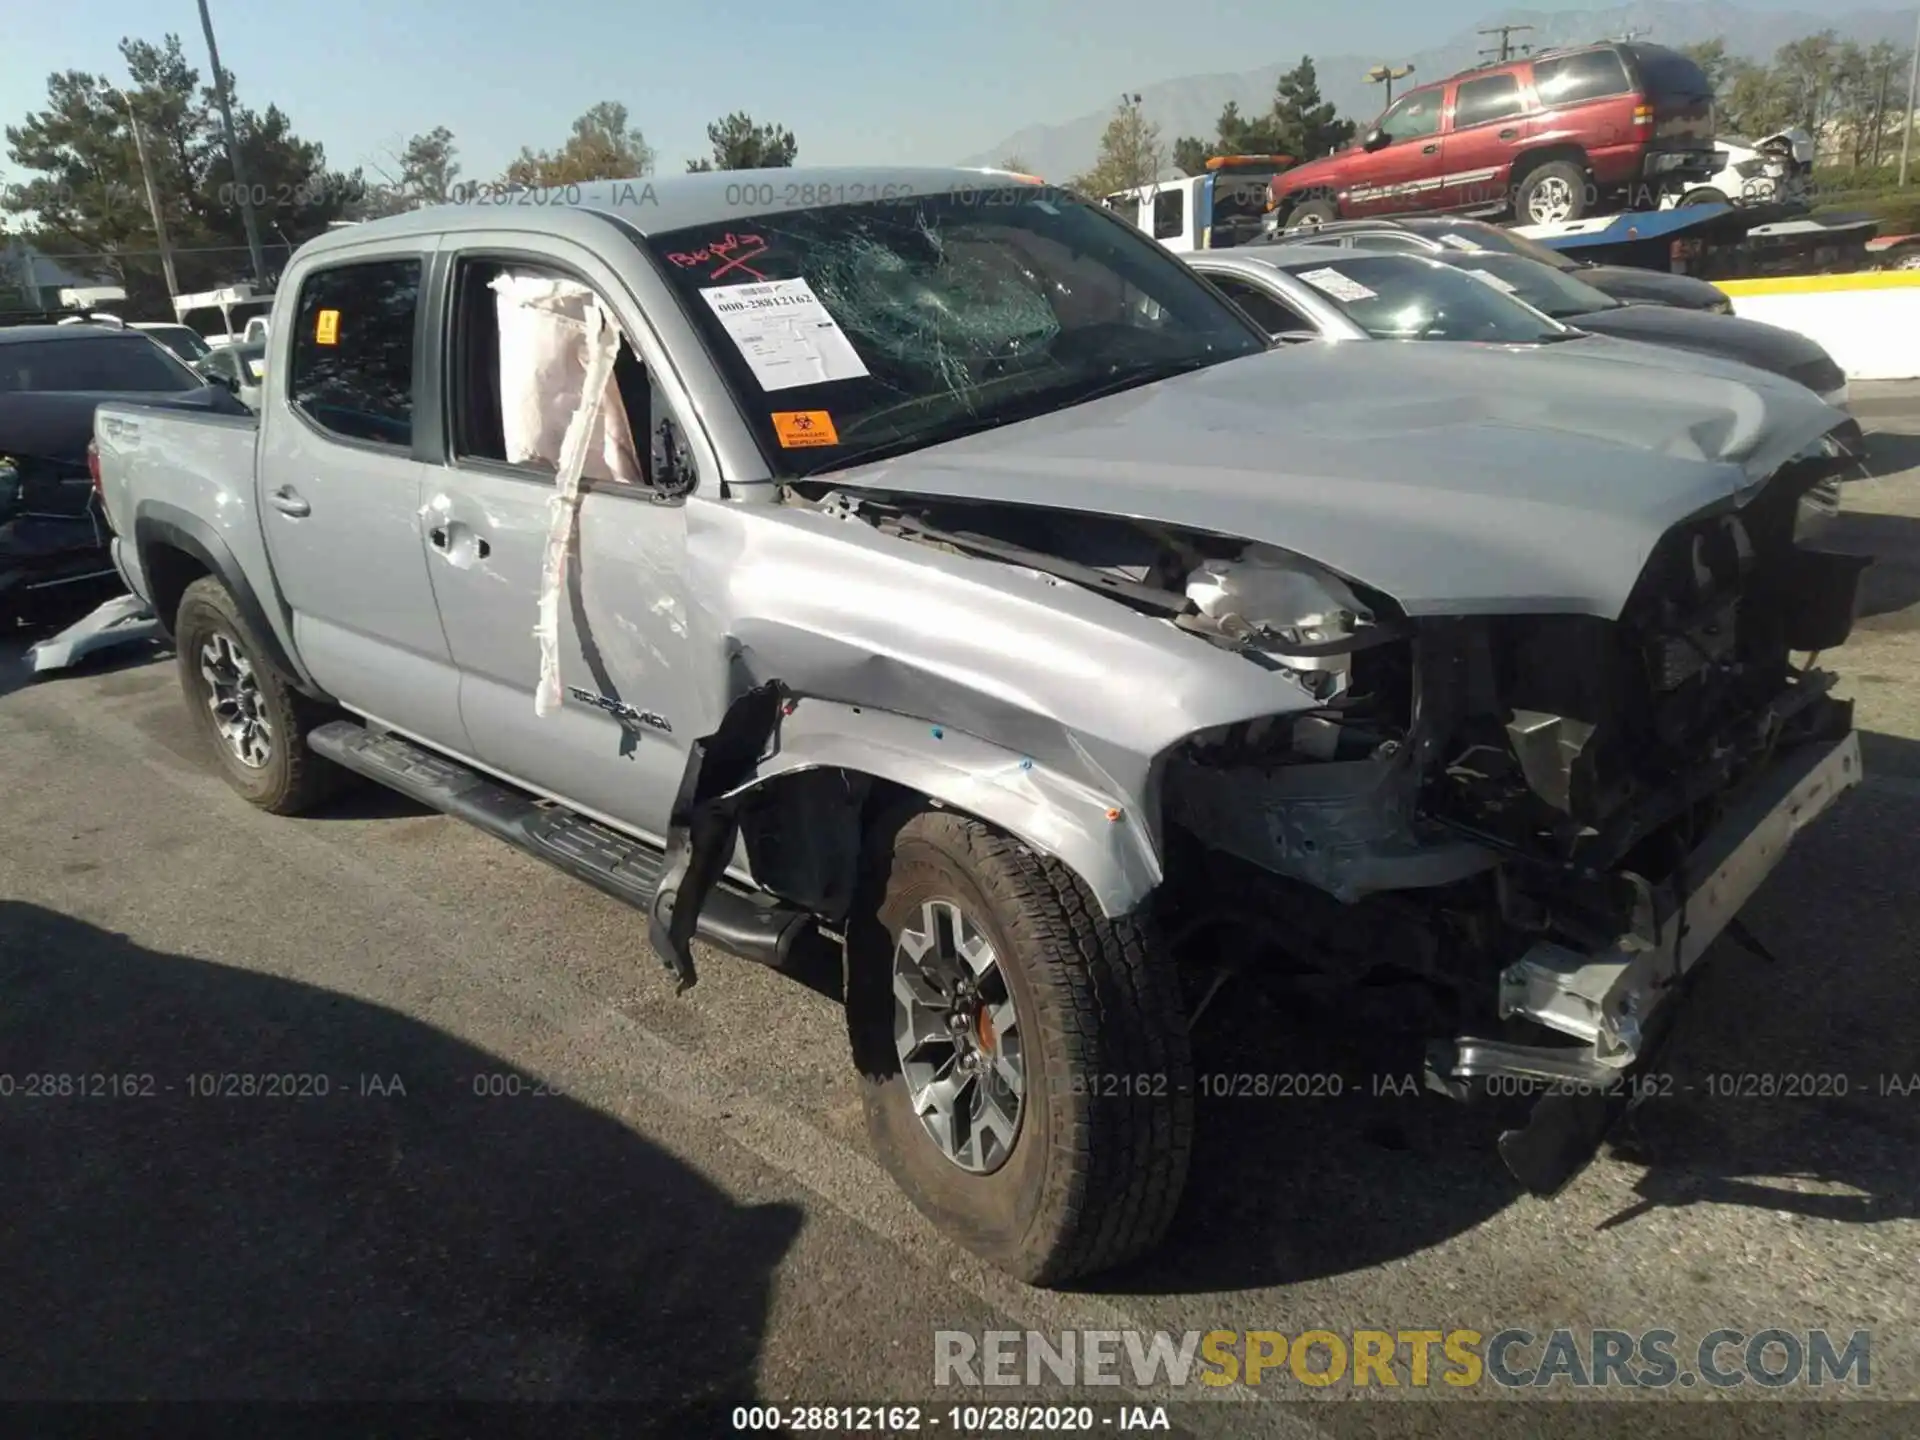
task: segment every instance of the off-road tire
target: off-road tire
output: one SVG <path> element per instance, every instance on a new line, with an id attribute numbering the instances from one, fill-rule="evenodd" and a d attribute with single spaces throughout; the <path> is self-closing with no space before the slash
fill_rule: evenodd
<path id="1" fill-rule="evenodd" d="M 1106 919 L 1083 883 L 1065 866 L 969 817 L 933 808 L 896 815 L 878 827 L 848 939 L 847 1011 L 854 1058 L 861 1073 L 869 1132 L 880 1161 L 916 1206 L 957 1242 L 1021 1281 L 1056 1286 L 1118 1265 L 1156 1246 L 1172 1220 L 1186 1180 L 1194 1130 L 1194 1077 L 1185 1014 L 1176 971 L 1152 924 L 1144 918 Z M 952 901 L 991 939 L 1019 1016 L 1025 1063 L 1025 1100 L 1017 1136 L 1003 1164 L 990 1174 L 971 1173 L 943 1154 L 912 1109 L 893 1036 L 892 966 L 896 936 L 928 898 Z"/>
<path id="2" fill-rule="evenodd" d="M 1530 213 L 1532 199 L 1536 191 L 1551 181 L 1557 180 L 1567 185 L 1570 193 L 1570 208 L 1560 221 L 1579 220 L 1590 212 L 1592 201 L 1591 182 L 1585 169 L 1577 162 L 1566 160 L 1552 160 L 1535 166 L 1527 171 L 1514 188 L 1513 207 L 1515 218 L 1522 225 L 1537 223 Z"/>
<path id="3" fill-rule="evenodd" d="M 301 695 L 267 657 L 268 652 L 221 580 L 207 575 L 189 585 L 182 595 L 172 624 L 177 668 L 185 701 L 224 778 L 247 802 L 274 815 L 299 815 L 339 791 L 347 774 L 309 749 L 305 737 L 318 724 L 334 717 L 332 712 Z M 242 764 L 221 737 L 208 702 L 209 687 L 200 670 L 202 649 L 215 634 L 225 634 L 251 664 L 272 737 L 267 764 L 255 769 Z"/>
<path id="4" fill-rule="evenodd" d="M 1676 208 L 1684 208 L 1697 205 L 1729 205 L 1733 203 L 1725 193 L 1716 187 L 1707 186 L 1695 188 L 1686 192 L 1680 197 Z"/>
<path id="5" fill-rule="evenodd" d="M 1329 197 L 1317 197 L 1300 202 L 1286 213 L 1283 229 L 1291 229 L 1334 222 L 1340 218 L 1337 202 Z"/>

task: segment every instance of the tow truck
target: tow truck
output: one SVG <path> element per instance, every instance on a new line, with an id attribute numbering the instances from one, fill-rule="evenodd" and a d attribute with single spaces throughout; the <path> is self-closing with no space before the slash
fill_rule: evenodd
<path id="1" fill-rule="evenodd" d="M 1209 157 L 1202 175 L 1189 175 L 1179 170 L 1152 183 L 1111 193 L 1103 198 L 1105 206 L 1178 254 L 1241 245 L 1270 229 L 1270 185 L 1273 177 L 1296 163 L 1293 157 L 1281 155 L 1236 155 Z"/>

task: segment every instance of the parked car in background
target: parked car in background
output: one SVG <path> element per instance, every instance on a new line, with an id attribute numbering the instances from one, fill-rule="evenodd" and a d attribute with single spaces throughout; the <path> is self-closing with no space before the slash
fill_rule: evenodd
<path id="1" fill-rule="evenodd" d="M 203 337 L 189 326 L 174 322 L 132 322 L 129 328 L 136 330 L 164 346 L 185 363 L 192 365 L 205 358 L 212 350 Z"/>
<path id="2" fill-rule="evenodd" d="M 1737 206 L 1798 206 L 1809 202 L 1818 146 L 1808 131 L 1797 127 L 1752 140 L 1722 135 L 1717 144 L 1727 163 L 1692 191 L 1664 196 L 1663 206 L 1672 207 L 1703 204 L 1729 204 Z"/>
<path id="3" fill-rule="evenodd" d="M 1693 189 L 1723 168 L 1716 147 L 1713 87 L 1699 65 L 1678 51 L 1642 42 L 1608 43 L 1545 52 L 1481 67 L 1405 92 L 1352 146 L 1329 157 L 1311 160 L 1275 177 L 1270 195 L 1283 227 L 1365 216 L 1435 211 L 1499 214 L 1510 212 L 1535 225 L 1577 219 L 1610 204 L 1652 209 L 1662 193 Z"/>
<path id="4" fill-rule="evenodd" d="M 260 387 L 264 380 L 267 348 L 265 340 L 250 342 L 245 341 L 211 351 L 196 367 L 201 375 L 231 392 L 251 410 L 258 412 Z"/>
<path id="5" fill-rule="evenodd" d="M 1576 259 L 1538 241 L 1487 221 L 1455 216 L 1374 218 L 1287 230 L 1264 238 L 1263 243 L 1326 245 L 1389 252 L 1432 254 L 1452 250 L 1486 250 L 1523 255 L 1577 278 L 1623 303 L 1650 303 L 1731 315 L 1732 305 L 1726 294 L 1710 283 L 1688 276 L 1634 266 L 1606 265 Z"/>
<path id="6" fill-rule="evenodd" d="M 1559 368 L 1516 346 L 1275 346 L 1213 287 L 1137 228 L 1062 191 L 973 170 L 838 170 L 678 176 L 573 187 L 526 211 L 452 204 L 374 221 L 310 241 L 290 261 L 276 306 L 261 415 L 232 421 L 112 404 L 95 417 L 102 487 L 123 574 L 173 633 L 184 700 L 225 779 L 258 808 L 297 813 L 352 771 L 457 815 L 639 907 L 657 958 L 683 987 L 696 981 L 693 938 L 778 966 L 813 940 L 839 948 L 852 1058 L 877 1159 L 943 1231 L 1020 1279 L 1059 1285 L 1149 1250 L 1178 1215 L 1196 1125 L 1195 1012 L 1234 966 L 1305 967 L 1328 998 L 1405 997 L 1407 1063 L 1461 1101 L 1493 1078 L 1566 1087 L 1499 1143 L 1516 1176 L 1552 1195 L 1586 1162 L 1656 1053 L 1689 971 L 1806 824 L 1859 778 L 1850 708 L 1794 653 L 1838 647 L 1851 627 L 1860 561 L 1800 545 L 1794 508 L 1837 462 L 1835 413 L 1797 385 L 1613 364 Z M 747 193 L 877 197 L 741 213 Z"/>
<path id="7" fill-rule="evenodd" d="M 108 554 L 108 537 L 90 472 L 88 453 L 95 407 L 108 397 L 227 414 L 239 408 L 155 341 L 135 330 L 102 324 L 0 327 L 0 532 L 0 627 L 67 614 L 121 588 Z"/>

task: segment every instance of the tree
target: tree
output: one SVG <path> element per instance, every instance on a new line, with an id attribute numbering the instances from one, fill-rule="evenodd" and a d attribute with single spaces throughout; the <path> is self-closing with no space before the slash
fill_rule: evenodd
<path id="1" fill-rule="evenodd" d="M 1117 191 L 1153 183 L 1164 165 L 1159 127 L 1144 116 L 1139 95 L 1124 96 L 1102 135 L 1099 157 L 1091 170 L 1069 182 L 1073 188 L 1095 199 Z"/>
<path id="2" fill-rule="evenodd" d="M 1189 175 L 1202 172 L 1208 159 L 1217 155 L 1257 155 L 1286 154 L 1302 161 L 1319 157 L 1346 143 L 1354 135 L 1354 123 L 1337 118 L 1337 108 L 1321 99 L 1312 60 L 1304 57 L 1300 66 L 1280 76 L 1268 112 L 1251 117 L 1242 116 L 1236 102 L 1228 101 L 1217 119 L 1214 140 L 1183 136 L 1174 145 L 1174 164 Z"/>
<path id="3" fill-rule="evenodd" d="M 687 169 L 690 173 L 792 167 L 797 153 L 797 142 L 793 133 L 773 124 L 756 125 L 746 112 L 734 112 L 706 127 L 713 157 L 688 162 Z"/>
<path id="4" fill-rule="evenodd" d="M 25 239 L 70 268 L 113 271 L 127 289 L 134 312 L 163 316 L 170 312 L 133 129 L 137 121 L 183 289 L 191 291 L 233 282 L 249 272 L 244 220 L 211 90 L 186 59 L 178 35 L 167 34 L 159 44 L 124 38 L 118 47 L 129 78 L 123 85 L 80 70 L 50 76 L 44 107 L 5 131 L 9 157 L 24 177 L 5 193 L 5 210 L 21 221 Z M 360 175 L 328 170 L 322 146 L 295 135 L 289 117 L 274 106 L 259 114 L 235 102 L 235 128 L 270 263 L 347 213 L 365 190 Z"/>
<path id="5" fill-rule="evenodd" d="M 1355 123 L 1339 118 L 1336 106 L 1322 99 L 1317 83 L 1317 75 L 1311 58 L 1304 55 L 1298 67 L 1278 78 L 1273 111 L 1275 152 L 1289 154 L 1302 162 L 1321 157 L 1348 143 L 1355 136 Z"/>
<path id="6" fill-rule="evenodd" d="M 998 169 L 1017 174 L 1024 174 L 1029 173 L 1029 168 L 1023 157 L 1015 153 L 1003 156 L 998 163 Z"/>
<path id="7" fill-rule="evenodd" d="M 1714 39 L 1680 47 L 1680 52 L 1692 60 L 1703 72 L 1716 96 L 1724 93 L 1739 61 L 1727 53 L 1724 40 Z"/>
<path id="8" fill-rule="evenodd" d="M 545 188 L 603 180 L 636 178 L 653 173 L 657 153 L 646 143 L 640 129 L 630 126 L 627 108 L 619 102 L 603 101 L 594 105 L 574 121 L 568 140 L 558 151 L 536 152 L 527 147 L 506 169 L 505 184 L 518 187 Z"/>
<path id="9" fill-rule="evenodd" d="M 450 130 L 443 126 L 411 136 L 399 150 L 391 154 L 391 167 L 374 166 L 381 185 L 369 188 L 365 218 L 406 211 L 422 205 L 445 203 L 456 196 L 456 184 L 461 168 L 457 160 L 457 148 Z"/>
<path id="10" fill-rule="evenodd" d="M 1804 128 L 1817 140 L 1821 138 L 1833 109 L 1840 51 L 1835 32 L 1830 29 L 1783 45 L 1776 51 L 1774 67 L 1782 88 L 1782 98 L 1788 108 L 1790 123 Z"/>

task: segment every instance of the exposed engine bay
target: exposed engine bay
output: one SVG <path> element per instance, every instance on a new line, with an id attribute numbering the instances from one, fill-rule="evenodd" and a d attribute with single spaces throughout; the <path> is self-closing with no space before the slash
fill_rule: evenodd
<path id="1" fill-rule="evenodd" d="M 1538 1004 L 1520 995 L 1535 955 L 1589 958 L 1657 949 L 1677 901 L 1685 931 L 1689 856 L 1752 787 L 1802 746 L 1849 737 L 1852 711 L 1814 661 L 1848 637 L 1863 558 L 1812 548 L 1808 514 L 1821 509 L 1841 459 L 1819 446 L 1779 470 L 1749 503 L 1676 526 L 1655 549 L 1619 619 L 1557 614 L 1408 619 L 1392 600 L 1283 550 L 1114 517 L 828 491 L 812 502 L 905 539 L 1040 572 L 1089 587 L 1289 678 L 1310 702 L 1296 712 L 1192 736 L 1163 759 L 1160 794 L 1168 877 L 1158 896 L 1168 928 L 1208 963 L 1257 964 L 1367 988 L 1405 986 L 1428 1033 L 1580 1040 L 1583 1065 L 1632 1063 L 1638 1044 L 1609 971 L 1594 998 L 1548 974 Z M 1551 1057 L 1502 1063 L 1552 1074 Z M 1594 1012 L 1565 1019 L 1569 993 Z"/>

